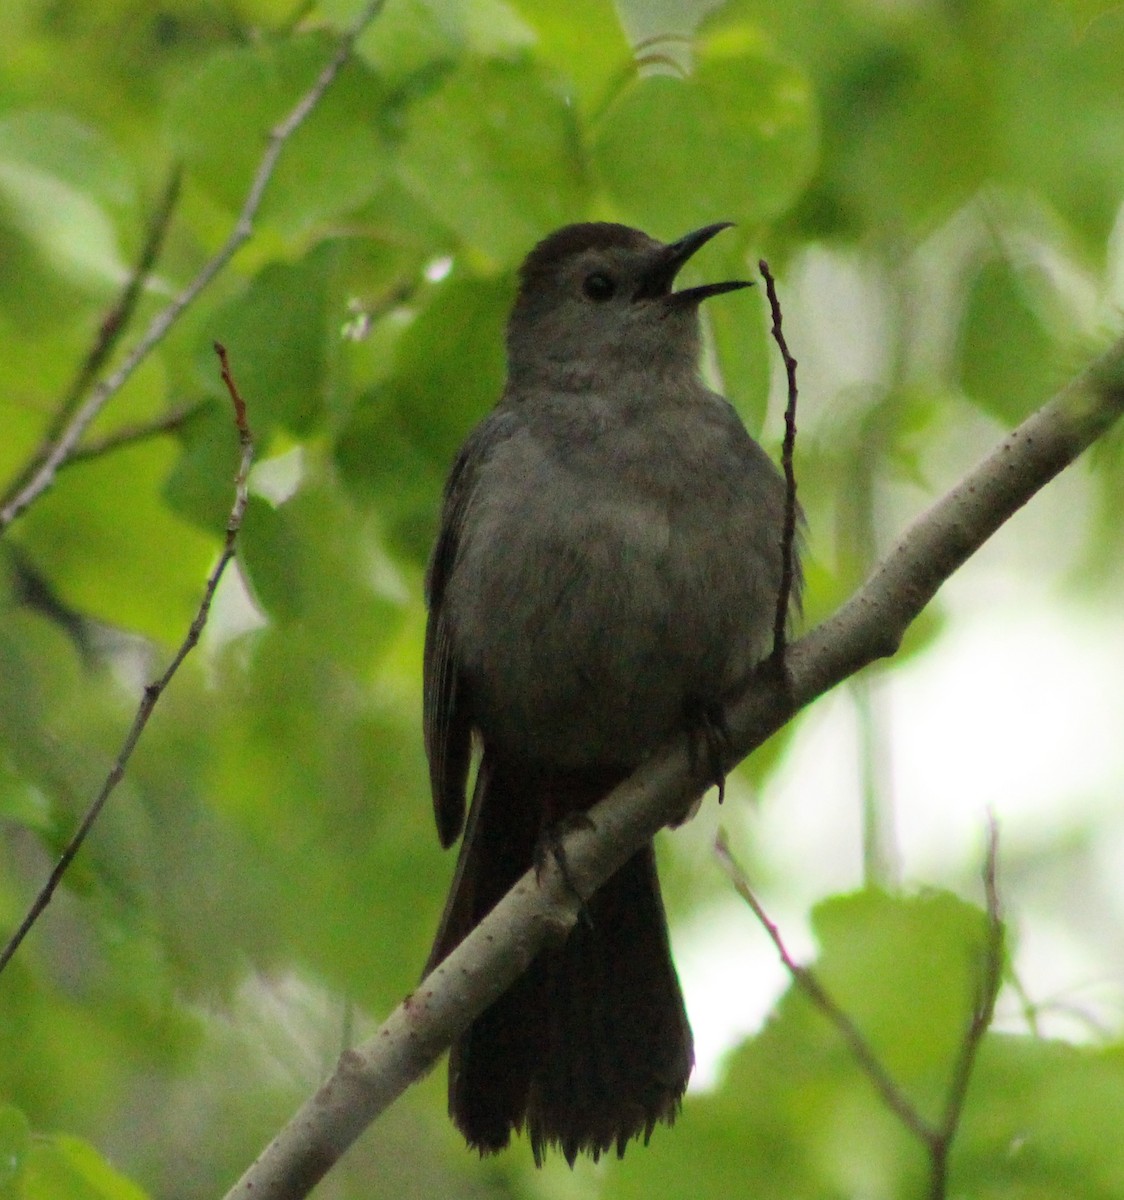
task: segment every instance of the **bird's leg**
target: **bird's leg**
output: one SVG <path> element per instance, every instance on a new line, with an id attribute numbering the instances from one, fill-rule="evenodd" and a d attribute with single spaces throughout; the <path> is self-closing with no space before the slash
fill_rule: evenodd
<path id="1" fill-rule="evenodd" d="M 688 705 L 686 716 L 688 751 L 692 774 L 704 773 L 708 783 L 717 787 L 719 803 L 724 802 L 726 769 L 725 765 L 730 749 L 730 736 L 723 705 L 713 701 L 699 702 Z"/>
<path id="2" fill-rule="evenodd" d="M 782 643 L 779 647 L 775 647 L 771 653 L 760 661 L 754 669 L 754 674 L 757 679 L 779 687 L 782 695 L 786 701 L 791 701 L 793 696 L 793 683 L 786 652 L 787 647 Z"/>
<path id="3" fill-rule="evenodd" d="M 595 825 L 585 812 L 577 811 L 568 814 L 544 828 L 535 847 L 534 858 L 536 881 L 540 883 L 549 860 L 553 860 L 566 887 L 577 901 L 579 921 L 592 929 L 592 921 L 586 903 L 586 899 L 578 889 L 571 875 L 565 851 L 564 840 L 566 834 L 576 829 L 595 830 Z"/>

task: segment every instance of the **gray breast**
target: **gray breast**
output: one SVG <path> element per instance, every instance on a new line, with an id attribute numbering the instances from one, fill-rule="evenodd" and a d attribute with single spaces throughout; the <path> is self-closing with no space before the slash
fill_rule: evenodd
<path id="1" fill-rule="evenodd" d="M 783 492 L 775 469 L 730 413 L 699 423 L 698 412 L 642 430 L 604 428 L 583 453 L 571 437 L 564 452 L 529 424 L 499 446 L 479 472 L 447 595 L 453 646 L 469 684 L 473 714 L 486 739 L 523 758 L 556 766 L 633 765 L 683 723 L 689 706 L 719 698 L 744 677 L 764 649 L 776 596 Z"/>

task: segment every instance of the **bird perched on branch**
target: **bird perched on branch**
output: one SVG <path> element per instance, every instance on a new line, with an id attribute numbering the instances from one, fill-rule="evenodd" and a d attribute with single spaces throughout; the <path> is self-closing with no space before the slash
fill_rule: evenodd
<path id="1" fill-rule="evenodd" d="M 725 225 L 710 225 L 667 245 L 619 224 L 589 223 L 564 227 L 537 245 L 525 261 L 507 333 L 508 375 L 499 404 L 469 437 L 452 467 L 427 581 L 424 722 L 437 827 L 444 847 L 464 833 L 454 880 L 428 966 L 436 966 L 536 860 L 550 834 L 603 797 L 678 729 L 696 737 L 746 681 L 767 647 L 783 572 L 784 479 L 726 402 L 699 378 L 701 301 L 749 285 L 730 281 L 672 290 L 682 266 Z M 571 1164 L 580 1152 L 598 1156 L 675 1119 L 693 1064 L 692 1038 L 671 954 L 651 843 L 629 859 L 593 897 L 564 943 L 543 949 L 526 973 L 456 1040 L 449 1059 L 450 1114 L 470 1145 L 485 1153 L 506 1147 L 513 1131 L 525 1129 L 540 1164 L 547 1146 L 558 1146 Z M 474 737 L 482 751 L 466 825 L 466 793 Z"/>

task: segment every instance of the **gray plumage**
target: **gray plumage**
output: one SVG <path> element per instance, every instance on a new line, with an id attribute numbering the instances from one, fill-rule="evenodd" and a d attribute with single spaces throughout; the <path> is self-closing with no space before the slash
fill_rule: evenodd
<path id="1" fill-rule="evenodd" d="M 725 399 L 706 388 L 698 373 L 700 300 L 745 284 L 723 283 L 672 292 L 679 266 L 723 226 L 710 226 L 668 247 L 624 225 L 569 226 L 539 244 L 525 262 L 508 332 L 508 380 L 499 404 L 470 436 L 453 466 L 428 580 L 429 617 L 425 659 L 425 732 L 439 835 L 447 846 L 462 832 L 472 737 L 478 735 L 484 753 L 466 839 L 431 963 L 440 961 L 527 867 L 545 833 L 575 811 L 586 809 L 674 732 L 690 728 L 738 690 L 768 647 L 781 576 L 785 490 L 781 476 Z M 527 1125 L 538 1160 L 545 1144 L 559 1144 L 570 1160 L 583 1149 L 595 1155 L 674 1117 L 691 1066 L 691 1050 L 649 846 L 590 902 L 591 929 L 544 953 L 529 978 L 497 1003 L 452 1052 L 450 1094 L 454 1117 L 472 1144 L 489 1151 L 505 1144 L 512 1129 Z M 574 1047 L 574 1007 L 590 1011 L 590 1047 Z M 486 1092 L 497 1073 L 507 1080 L 492 1103 Z M 563 1070 L 549 1060 L 560 1054 L 573 1060 Z M 631 1027 L 637 1021 L 649 1026 L 639 1042 Z"/>

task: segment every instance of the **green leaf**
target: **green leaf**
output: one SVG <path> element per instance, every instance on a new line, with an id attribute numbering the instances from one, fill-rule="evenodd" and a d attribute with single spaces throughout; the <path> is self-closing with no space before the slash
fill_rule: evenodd
<path id="1" fill-rule="evenodd" d="M 221 47 L 171 95 L 165 116 L 168 139 L 198 181 L 230 210 L 240 208 L 271 131 L 288 113 L 335 51 L 333 38 L 321 34 L 278 42 L 260 42 L 235 48 Z M 349 212 L 373 195 L 382 180 L 386 159 L 379 123 L 386 94 L 382 83 L 361 61 L 352 59 L 342 70 L 325 97 L 285 147 L 264 199 L 259 221 L 271 223 L 289 237 L 302 234 L 318 222 Z M 238 114 L 239 135 L 231 136 L 231 113 Z"/>
<path id="2" fill-rule="evenodd" d="M 765 420 L 772 370 L 777 369 L 783 376 L 783 367 L 767 331 L 766 317 L 767 303 L 760 281 L 757 287 L 707 302 L 705 309 L 706 324 L 713 339 L 722 391 L 735 407 L 752 434 L 759 438 Z M 726 234 L 728 241 L 716 247 L 705 277 L 712 279 L 755 279 L 759 273 L 747 263 L 743 240 Z"/>
<path id="3" fill-rule="evenodd" d="M 536 53 L 571 85 L 581 109 L 586 112 L 596 112 L 607 98 L 611 88 L 619 83 L 632 64 L 633 56 L 616 7 L 610 0 L 569 0 L 564 6 L 549 0 L 513 0 L 514 6 L 534 30 L 537 37 Z"/>
<path id="4" fill-rule="evenodd" d="M 522 260 L 530 246 L 553 229 L 583 215 L 587 187 L 579 135 L 573 112 L 547 84 L 531 62 L 468 62 L 448 77 L 437 92 L 417 103 L 411 111 L 408 132 L 398 154 L 398 170 L 406 186 L 467 244 L 495 265 L 512 265 Z"/>
<path id="5" fill-rule="evenodd" d="M 513 296 L 511 278 L 484 280 L 454 275 L 434 289 L 430 302 L 398 339 L 392 375 L 358 404 L 337 441 L 336 457 L 347 485 L 377 511 L 396 542 L 417 557 L 425 557 L 431 539 L 441 483 L 467 433 L 499 399 L 504 379 L 504 323 Z"/>
<path id="6" fill-rule="evenodd" d="M 52 816 L 49 802 L 42 792 L 24 780 L 5 761 L 0 761 L 0 820 L 45 833 L 52 829 Z"/>
<path id="7" fill-rule="evenodd" d="M 257 275 L 245 292 L 212 312 L 198 360 L 199 375 L 214 391 L 217 372 L 213 343 L 217 341 L 226 346 L 234 377 L 247 405 L 249 424 L 259 442 L 265 440 L 276 423 L 295 433 L 308 433 L 323 415 L 329 348 L 328 311 L 328 276 L 331 266 L 326 255 L 314 254 L 295 264 L 272 262 Z"/>
<path id="8" fill-rule="evenodd" d="M 817 976 L 856 1025 L 896 1080 L 920 1102 L 927 1091 L 934 1102 L 941 1099 L 977 997 L 987 933 L 984 913 L 947 892 L 928 892 L 912 898 L 893 897 L 871 890 L 823 901 L 813 912 L 813 929 L 823 949 L 816 966 Z M 921 1102 L 920 1107 L 935 1119 L 938 1113 Z"/>
<path id="9" fill-rule="evenodd" d="M 533 33 L 505 0 L 389 0 L 357 47 L 360 54 L 377 68 L 380 78 L 408 93 L 417 84 L 432 76 L 433 68 L 472 58 L 508 57 L 525 48 L 535 39 Z"/>
<path id="10" fill-rule="evenodd" d="M 435 294 L 432 302 L 403 333 L 396 350 L 392 382 L 399 405 L 420 444 L 439 462 L 450 463 L 467 432 L 499 399 L 505 372 L 504 329 L 514 290 L 510 277 L 485 280 L 453 276 Z"/>
<path id="11" fill-rule="evenodd" d="M 982 263 L 969 291 L 962 321 L 960 345 L 960 382 L 966 393 L 982 408 L 1005 424 L 1013 425 L 1037 407 L 1058 381 L 1052 362 L 1054 340 L 1029 297 L 1025 275 L 1003 258 Z"/>
<path id="12" fill-rule="evenodd" d="M 161 489 L 175 451 L 170 445 L 153 441 L 69 467 L 53 487 L 21 519 L 18 534 L 65 603 L 85 615 L 156 638 L 167 644 L 179 643 L 196 608 L 215 552 L 215 541 L 173 516 L 160 500 Z"/>
<path id="13" fill-rule="evenodd" d="M 361 673 L 366 670 L 381 646 L 393 635 L 400 618 L 402 603 L 379 587 L 375 550 L 353 511 L 341 501 L 339 491 L 307 484 L 277 509 L 258 499 L 251 499 L 239 549 L 256 597 L 268 614 L 283 625 L 296 625 L 317 644 L 322 655 Z"/>
<path id="14" fill-rule="evenodd" d="M 1066 4 L 1036 4 L 1027 12 L 1012 12 L 994 61 L 989 63 L 996 85 L 995 141 L 999 170 L 1019 188 L 1046 201 L 1070 221 L 1074 231 L 1082 235 L 1087 254 L 1098 259 L 1117 219 L 1124 182 L 1124 162 L 1117 150 L 1124 136 L 1124 113 L 1119 102 L 1124 84 L 1124 24 L 1118 3 L 1109 12 L 1091 0 L 1071 0 Z"/>
<path id="15" fill-rule="evenodd" d="M 352 495 L 378 514 L 380 522 L 396 547 L 423 562 L 434 535 L 441 486 L 452 460 L 440 465 L 416 443 L 412 429 L 398 406 L 396 393 L 389 388 L 378 390 L 359 405 L 341 433 L 335 452 L 342 478 Z"/>
<path id="16" fill-rule="evenodd" d="M 213 533 L 220 534 L 224 531 L 234 500 L 234 478 L 240 454 L 232 407 L 216 400 L 192 416 L 179 434 L 181 452 L 164 485 L 162 494 L 172 510 L 180 516 Z"/>
<path id="17" fill-rule="evenodd" d="M 314 618 L 272 626 L 254 637 L 250 653 L 232 657 L 230 679 L 239 700 L 207 749 L 218 779 L 229 781 L 216 801 L 248 834 L 280 903 L 269 931 L 287 951 L 322 977 L 347 982 L 347 994 L 356 998 L 378 997 L 373 1011 L 384 1011 L 416 983 L 438 915 L 441 888 L 450 865 L 442 863 L 433 831 L 419 734 L 421 623 L 414 621 L 399 647 L 398 627 L 389 629 L 392 645 L 365 642 L 370 627 L 341 629 L 337 639 L 353 639 L 353 671 L 340 671 Z M 365 656 L 368 672 L 386 648 L 396 656 L 378 675 L 374 691 L 354 671 Z"/>
<path id="18" fill-rule="evenodd" d="M 29 1123 L 23 1112 L 11 1105 L 3 1104 L 0 1108 L 0 1198 L 6 1200 L 10 1197 L 14 1200 L 21 1195 L 20 1181 L 23 1174 L 31 1142 L 31 1132 Z"/>
<path id="19" fill-rule="evenodd" d="M 72 188 L 86 194 L 110 211 L 132 212 L 137 200 L 134 173 L 129 163 L 100 130 L 64 111 L 30 108 L 7 113 L 0 121 L 0 158 L 21 160 Z"/>
<path id="20" fill-rule="evenodd" d="M 0 309 L 21 327 L 31 331 L 74 303 L 68 289 L 76 286 L 92 297 L 103 298 L 126 277 L 128 269 L 121 256 L 116 230 L 106 201 L 124 207 L 133 198 L 127 170 L 98 135 L 69 116 L 43 111 L 25 111 L 0 118 L 0 263 Z"/>
<path id="21" fill-rule="evenodd" d="M 1124 1192 L 1124 1147 L 1117 1133 L 1124 1121 L 1124 1051 L 1119 1045 L 1102 1047 L 1070 1045 L 1025 1037 L 991 1036 L 982 1045 L 961 1135 L 954 1148 L 953 1183 L 960 1195 L 1039 1196 L 1066 1200 L 1078 1194 L 1085 1200 L 1117 1200 Z"/>
<path id="22" fill-rule="evenodd" d="M 698 43 L 695 72 L 686 80 L 655 73 L 638 78 L 609 109 L 596 132 L 592 155 L 598 176 L 627 219 L 668 236 L 722 218 L 748 223 L 774 219 L 795 202 L 816 164 L 818 134 L 815 104 L 810 84 L 800 70 L 770 47 L 752 26 L 740 26 L 718 31 Z"/>
<path id="23" fill-rule="evenodd" d="M 920 1196 L 927 1162 L 923 1149 L 882 1102 L 832 1023 L 792 984 L 764 1028 L 733 1055 L 724 1085 L 714 1094 L 688 1097 L 673 1134 L 657 1131 L 647 1152 L 609 1171 L 603 1196 L 610 1200 L 654 1195 L 697 1200 L 744 1195 L 760 1200 L 817 1200 L 829 1196 Z M 926 1116 L 937 1119 L 975 996 L 986 921 L 984 913 L 947 892 L 909 898 L 868 891 L 827 900 L 814 911 L 813 925 L 822 949 L 813 969 L 909 1099 Z"/>
<path id="24" fill-rule="evenodd" d="M 67 1135 L 57 1134 L 50 1137 L 36 1140 L 28 1157 L 24 1195 L 27 1200 L 146 1200 L 146 1192 L 112 1167 L 91 1144 L 82 1139 Z"/>

